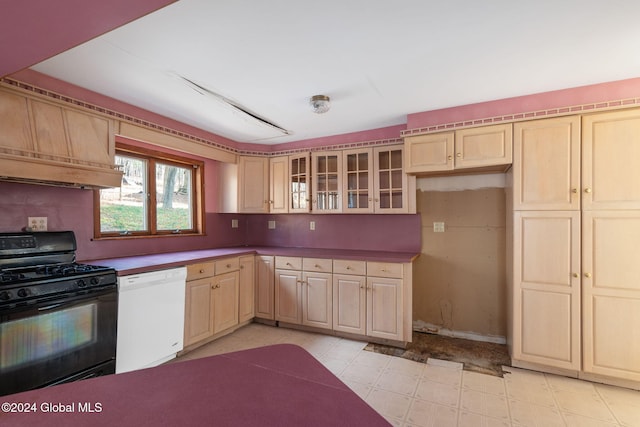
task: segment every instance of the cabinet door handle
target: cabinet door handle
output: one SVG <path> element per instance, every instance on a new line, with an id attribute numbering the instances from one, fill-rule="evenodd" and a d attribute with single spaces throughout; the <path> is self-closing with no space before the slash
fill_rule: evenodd
<path id="1" fill-rule="evenodd" d="M 288 262 L 284 265 L 291 266 L 292 266 L 292 264 Z"/>
<path id="2" fill-rule="evenodd" d="M 591 193 L 592 191 L 593 190 L 589 187 L 585 188 L 584 192 L 587 193 Z"/>
<path id="3" fill-rule="evenodd" d="M 592 274 L 590 273 L 585 273 L 585 277 L 590 278 L 592 277 Z"/>
<path id="4" fill-rule="evenodd" d="M 575 194 L 579 193 L 578 192 L 578 189 L 576 188 L 574 188 L 570 191 Z"/>
<path id="5" fill-rule="evenodd" d="M 317 264 L 316 263 L 314 267 L 320 269 L 321 267 L 321 266 Z"/>
<path id="6" fill-rule="evenodd" d="M 226 268 L 231 268 L 231 264 L 226 264 Z"/>
<path id="7" fill-rule="evenodd" d="M 347 270 L 351 270 L 351 266 L 347 266 L 346 268 Z"/>
<path id="8" fill-rule="evenodd" d="M 456 155 L 458 158 L 462 157 L 462 154 L 461 153 L 457 153 Z"/>
<path id="9" fill-rule="evenodd" d="M 448 156 L 447 157 L 448 160 L 452 160 L 453 157 L 450 155 Z"/>
<path id="10" fill-rule="evenodd" d="M 201 274 L 205 272 L 205 270 L 204 269 L 200 269 L 199 272 Z"/>
<path id="11" fill-rule="evenodd" d="M 571 275 L 575 278 L 578 278 L 579 277 L 578 273 L 574 273 Z"/>

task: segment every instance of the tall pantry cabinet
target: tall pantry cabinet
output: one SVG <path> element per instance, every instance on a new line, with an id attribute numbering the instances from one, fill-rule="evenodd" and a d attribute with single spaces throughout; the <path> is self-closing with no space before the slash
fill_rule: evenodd
<path id="1" fill-rule="evenodd" d="M 583 265 L 582 287 L 583 295 L 583 369 L 586 373 L 640 381 L 640 110 L 632 110 L 584 116 L 583 120 L 582 171 L 583 191 L 582 195 Z"/>
<path id="2" fill-rule="evenodd" d="M 640 244 L 640 110 L 621 110 L 600 113 L 523 122 L 514 124 L 514 160 L 512 172 L 513 199 L 512 322 L 511 340 L 513 363 L 517 366 L 540 366 L 594 379 L 602 376 L 622 380 L 640 381 L 640 266 L 638 259 Z"/>

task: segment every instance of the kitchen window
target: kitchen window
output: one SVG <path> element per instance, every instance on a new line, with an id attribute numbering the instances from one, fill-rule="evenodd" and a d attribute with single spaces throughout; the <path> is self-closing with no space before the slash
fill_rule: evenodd
<path id="1" fill-rule="evenodd" d="M 115 162 L 123 172 L 121 187 L 97 190 L 94 197 L 96 217 L 95 222 L 95 238 L 101 238 L 167 235 L 201 234 L 203 230 L 202 220 L 203 216 L 202 190 L 203 162 L 127 145 L 119 144 L 116 150 Z"/>

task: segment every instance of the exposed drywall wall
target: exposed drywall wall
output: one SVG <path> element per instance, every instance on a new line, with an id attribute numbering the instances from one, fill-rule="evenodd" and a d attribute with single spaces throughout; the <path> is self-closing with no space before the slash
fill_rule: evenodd
<path id="1" fill-rule="evenodd" d="M 422 178 L 418 179 L 417 206 L 422 222 L 422 244 L 421 255 L 414 264 L 413 323 L 434 325 L 438 328 L 488 337 L 506 337 L 506 280 L 505 271 L 506 243 L 504 174 L 437 178 Z M 445 222 L 445 232 L 434 232 L 433 222 Z"/>

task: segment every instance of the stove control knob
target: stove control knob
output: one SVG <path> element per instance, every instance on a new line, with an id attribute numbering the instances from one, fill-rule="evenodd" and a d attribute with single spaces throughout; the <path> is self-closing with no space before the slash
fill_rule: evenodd
<path id="1" fill-rule="evenodd" d="M 27 289 L 25 288 L 21 288 L 23 289 L 18 290 L 17 295 L 20 297 L 26 297 L 30 295 L 30 291 Z"/>
<path id="2" fill-rule="evenodd" d="M 0 300 L 5 301 L 10 299 L 11 298 L 11 294 L 9 292 L 5 291 L 1 292 L 0 293 Z"/>
<path id="3" fill-rule="evenodd" d="M 79 288 L 83 288 L 87 286 L 86 282 L 82 279 L 78 279 L 76 283 Z"/>
<path id="4" fill-rule="evenodd" d="M 90 283 L 93 285 L 97 285 L 99 283 L 99 279 L 97 277 L 93 277 L 90 279 Z"/>

